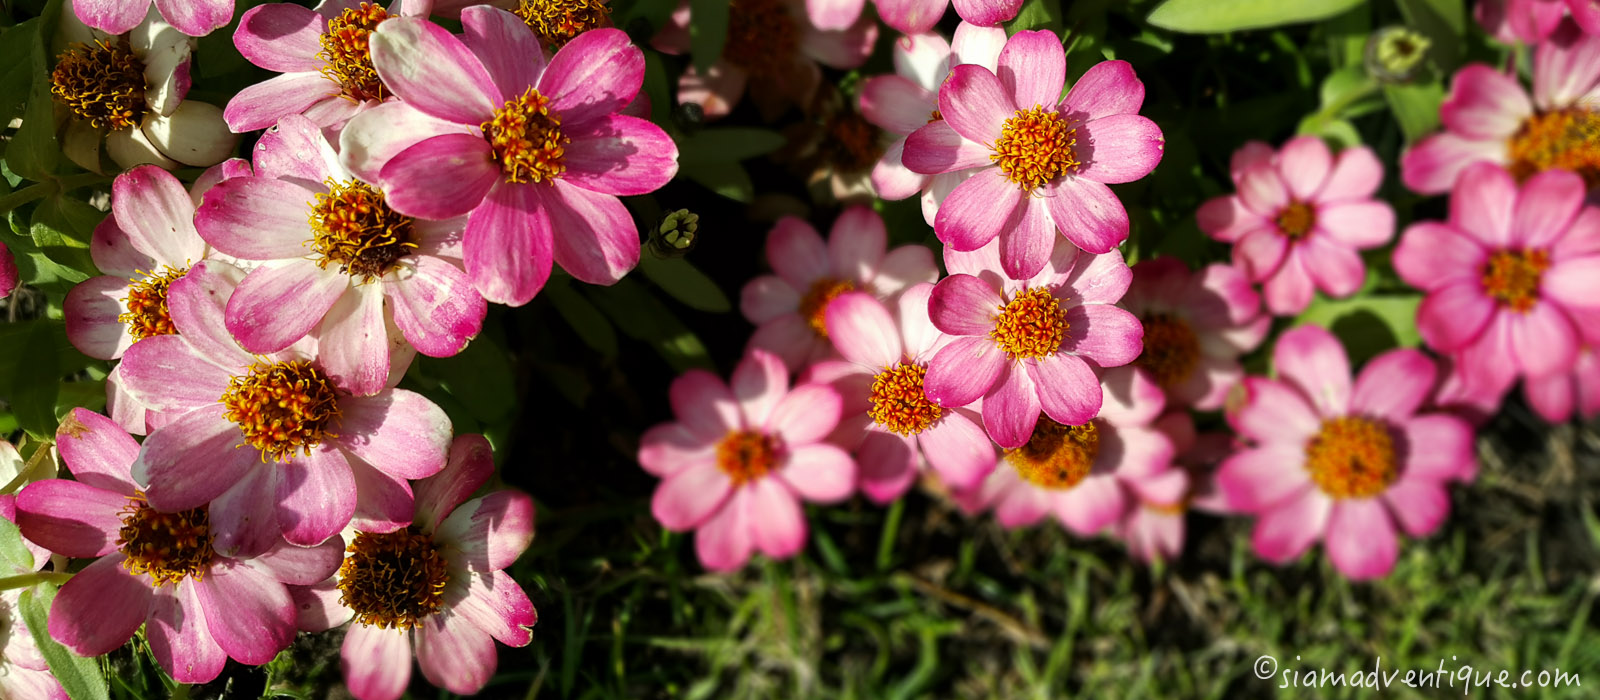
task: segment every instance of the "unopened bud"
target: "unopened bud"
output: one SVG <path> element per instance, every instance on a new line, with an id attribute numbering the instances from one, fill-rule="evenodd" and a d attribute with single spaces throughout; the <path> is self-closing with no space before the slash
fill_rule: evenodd
<path id="1" fill-rule="evenodd" d="M 698 215 L 686 209 L 680 209 L 669 213 L 664 217 L 659 225 L 652 229 L 649 241 L 649 247 L 656 256 L 663 259 L 680 257 L 688 253 L 694 246 L 697 239 Z"/>
<path id="2" fill-rule="evenodd" d="M 1383 82 L 1404 82 L 1410 80 L 1422 66 L 1432 42 L 1425 35 L 1405 27 L 1392 26 L 1379 29 L 1369 36 L 1365 52 L 1365 63 L 1369 74 Z"/>

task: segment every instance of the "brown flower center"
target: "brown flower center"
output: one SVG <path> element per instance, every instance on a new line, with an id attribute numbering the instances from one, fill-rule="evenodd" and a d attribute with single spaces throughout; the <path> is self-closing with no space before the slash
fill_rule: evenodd
<path id="1" fill-rule="evenodd" d="M 1316 212 L 1314 207 L 1310 204 L 1296 200 L 1287 205 L 1276 217 L 1276 223 L 1281 234 L 1292 241 L 1297 241 L 1305 237 L 1312 229 L 1316 222 Z"/>
<path id="2" fill-rule="evenodd" d="M 571 140 L 560 130 L 560 117 L 549 110 L 549 99 L 530 86 L 521 96 L 512 99 L 494 113 L 492 119 L 480 125 L 493 150 L 495 160 L 501 165 L 506 182 L 519 183 L 553 180 L 564 172 L 564 147 Z"/>
<path id="3" fill-rule="evenodd" d="M 1093 421 L 1079 426 L 1066 426 L 1054 421 L 1047 416 L 1041 415 L 1028 442 L 1020 447 L 1006 450 L 1005 457 L 1023 479 L 1039 487 L 1050 489 L 1069 489 L 1080 484 L 1089 474 L 1100 451 L 1100 435 L 1097 423 Z"/>
<path id="4" fill-rule="evenodd" d="M 341 415 L 337 392 L 331 380 L 308 361 L 287 361 L 274 363 L 256 362 L 243 376 L 234 376 L 220 400 L 226 407 L 225 417 L 240 426 L 245 443 L 261 451 L 263 458 L 283 462 L 300 452 L 309 455 L 313 447 L 336 435 L 330 432 L 331 424 Z"/>
<path id="5" fill-rule="evenodd" d="M 187 274 L 187 269 L 178 269 L 164 265 L 159 271 L 141 272 L 139 276 L 130 280 L 129 293 L 124 299 L 126 311 L 118 316 L 118 320 L 126 325 L 135 341 L 154 336 L 176 334 L 177 330 L 170 317 L 167 299 L 169 284 Z"/>
<path id="6" fill-rule="evenodd" d="M 310 227 L 314 238 L 308 243 L 319 258 L 318 265 L 324 269 L 330 264 L 338 264 L 341 272 L 369 280 L 383 276 L 415 248 L 412 218 L 397 213 L 388 207 L 383 193 L 368 184 L 353 179 L 342 183 L 329 182 L 330 192 L 319 193 L 311 204 Z"/>
<path id="7" fill-rule="evenodd" d="M 1556 169 L 1572 171 L 1582 176 L 1590 188 L 1600 184 L 1600 113 L 1580 108 L 1570 108 L 1536 114 L 1528 118 L 1517 133 L 1509 140 L 1510 172 L 1520 181 L 1545 170 Z"/>
<path id="8" fill-rule="evenodd" d="M 610 18 L 611 9 L 607 6 L 605 0 L 522 0 L 513 12 L 529 26 L 547 49 L 553 52 L 559 49 L 578 35 L 591 29 L 612 26 Z"/>
<path id="9" fill-rule="evenodd" d="M 123 566 L 134 575 L 149 575 L 157 586 L 181 581 L 187 577 L 202 578 L 214 556 L 212 545 L 214 535 L 209 529 L 209 515 L 206 507 L 164 514 L 148 506 L 142 494 L 137 494 L 130 499 L 121 512 L 122 523 L 116 543 L 125 558 Z"/>
<path id="10" fill-rule="evenodd" d="M 1191 376 L 1199 361 L 1200 349 L 1198 337 L 1186 321 L 1177 315 L 1157 312 L 1142 319 L 1144 329 L 1143 348 L 1135 363 L 1148 371 L 1163 389 L 1170 389 L 1184 382 Z"/>
<path id="11" fill-rule="evenodd" d="M 58 62 L 52 73 L 51 92 L 57 100 L 94 127 L 108 127 L 117 131 L 136 126 L 149 111 L 145 98 L 146 83 L 145 66 L 133 53 L 126 40 L 101 39 L 91 44 L 74 44 L 58 56 Z"/>
<path id="12" fill-rule="evenodd" d="M 828 338 L 825 315 L 828 305 L 838 296 L 856 290 L 854 285 L 851 281 L 829 278 L 822 278 L 813 282 L 809 290 L 802 296 L 799 307 L 799 315 L 805 319 L 818 337 Z"/>
<path id="13" fill-rule="evenodd" d="M 723 55 L 734 65 L 744 69 L 755 79 L 768 79 L 783 76 L 799 49 L 800 29 L 783 0 L 730 0 L 727 35 Z"/>
<path id="14" fill-rule="evenodd" d="M 1396 454 L 1392 436 L 1386 426 L 1369 419 L 1352 415 L 1324 420 L 1319 432 L 1306 447 L 1306 467 L 1312 479 L 1325 493 L 1335 498 L 1366 498 L 1382 493 L 1397 476 Z"/>
<path id="15" fill-rule="evenodd" d="M 777 448 L 773 439 L 765 434 L 754 431 L 732 431 L 716 447 L 717 466 L 730 477 L 735 487 L 762 478 L 777 466 Z"/>
<path id="16" fill-rule="evenodd" d="M 895 434 L 909 436 L 921 433 L 939 420 L 942 414 L 942 407 L 926 398 L 923 384 L 927 366 L 921 364 L 902 362 L 876 373 L 868 395 L 871 403 L 868 413 L 873 420 Z"/>
<path id="17" fill-rule="evenodd" d="M 1034 287 L 1018 294 L 1009 302 L 1002 306 L 989 337 L 1013 359 L 1041 359 L 1057 353 L 1070 327 L 1065 318 L 1066 312 L 1047 288 Z"/>
<path id="18" fill-rule="evenodd" d="M 1543 274 L 1550 266 L 1548 252 L 1541 250 L 1527 251 L 1501 251 L 1494 254 L 1484 266 L 1481 282 L 1485 292 L 1502 306 L 1518 312 L 1528 312 L 1539 298 L 1539 289 Z"/>
<path id="19" fill-rule="evenodd" d="M 848 173 L 864 172 L 874 167 L 883 153 L 879 145 L 879 129 L 856 112 L 845 110 L 836 115 L 825 125 L 826 140 L 823 146 L 827 159 L 837 171 Z"/>
<path id="20" fill-rule="evenodd" d="M 996 162 L 1007 177 L 1024 191 L 1031 191 L 1065 174 L 1075 172 L 1080 165 L 1076 157 L 1077 133 L 1058 112 L 1037 106 L 1026 110 L 1019 110 L 1004 123 L 1001 136 L 995 143 L 991 161 Z"/>
<path id="21" fill-rule="evenodd" d="M 362 2 L 357 8 L 345 8 L 339 16 L 329 20 L 327 30 L 318 38 L 322 48 L 318 55 L 325 63 L 321 72 L 330 80 L 340 85 L 344 96 L 358 102 L 385 99 L 389 93 L 373 66 L 369 49 L 369 37 L 380 23 L 390 18 L 387 12 L 376 3 Z"/>
<path id="22" fill-rule="evenodd" d="M 381 628 L 413 629 L 442 607 L 445 589 L 450 579 L 447 563 L 430 536 L 413 527 L 389 533 L 357 532 L 346 550 L 347 554 L 337 574 L 341 603 L 353 611 L 356 622 Z"/>

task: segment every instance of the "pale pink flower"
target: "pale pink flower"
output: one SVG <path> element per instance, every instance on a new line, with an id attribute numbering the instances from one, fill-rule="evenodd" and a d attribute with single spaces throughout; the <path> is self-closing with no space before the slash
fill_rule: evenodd
<path id="1" fill-rule="evenodd" d="M 19 272 L 13 254 L 4 244 L 0 242 L 0 299 L 7 298 L 20 284 Z"/>
<path id="2" fill-rule="evenodd" d="M 1335 157 L 1320 136 L 1302 136 L 1289 140 L 1277 154 L 1263 142 L 1250 142 L 1234 153 L 1231 169 L 1238 194 L 1217 197 L 1205 203 L 1197 213 L 1200 228 L 1214 239 L 1233 244 L 1233 263 L 1254 282 L 1262 284 L 1266 308 L 1276 316 L 1294 315 L 1308 308 L 1316 288 L 1333 297 L 1346 297 L 1360 289 L 1367 272 L 1358 251 L 1382 246 L 1394 237 L 1394 213 L 1389 204 L 1373 198 L 1382 180 L 1383 168 L 1370 147 L 1346 148 Z"/>
<path id="3" fill-rule="evenodd" d="M 308 585 L 324 579 L 338 566 L 341 541 L 336 538 L 315 547 L 292 546 L 277 537 L 255 550 L 235 549 L 215 542 L 216 515 L 205 502 L 163 513 L 151 508 L 130 471 L 141 446 L 107 418 L 80 408 L 70 414 L 57 431 L 57 447 L 74 480 L 52 479 L 29 484 L 17 496 L 18 525 L 24 535 L 58 555 L 80 559 L 99 558 L 62 585 L 49 614 L 49 632 L 53 638 L 81 656 L 101 656 L 125 644 L 143 624 L 150 651 L 160 666 L 179 683 L 202 683 L 216 678 L 229 657 L 247 665 L 265 664 L 290 645 L 295 635 L 294 607 L 285 584 Z"/>
<path id="4" fill-rule="evenodd" d="M 1563 422 L 1574 416 L 1588 421 L 1600 414 L 1600 349 L 1600 313 L 1595 310 L 1575 310 L 1570 313 L 1579 332 L 1580 345 L 1577 356 L 1570 370 L 1535 378 L 1526 378 L 1523 384 L 1524 396 L 1535 412 L 1551 423 Z"/>
<path id="5" fill-rule="evenodd" d="M 534 534 L 535 507 L 527 495 L 513 491 L 496 491 L 468 500 L 494 473 L 490 443 L 478 434 L 455 437 L 447 467 L 436 475 L 415 482 L 416 516 L 410 528 L 387 533 L 346 532 L 349 545 L 337 575 L 312 587 L 290 587 L 298 606 L 300 630 L 317 633 L 352 621 L 343 638 L 340 663 L 348 689 L 359 700 L 397 700 L 409 685 L 413 654 L 427 681 L 458 695 L 476 695 L 493 675 L 497 664 L 496 641 L 516 648 L 530 644 L 538 613 L 522 588 L 505 571 L 526 549 Z"/>
<path id="6" fill-rule="evenodd" d="M 291 113 L 259 140 L 254 150 L 255 175 L 226 181 L 213 188 L 195 215 L 194 229 L 218 250 L 244 260 L 258 261 L 228 301 L 225 326 L 243 348 L 258 355 L 282 351 L 310 333 L 317 338 L 321 365 L 347 389 L 361 396 L 382 391 L 390 374 L 403 372 L 411 352 L 400 353 L 401 364 L 393 367 L 390 323 L 399 329 L 403 343 L 428 356 L 447 357 L 458 353 L 480 330 L 488 307 L 460 266 L 463 217 L 440 221 L 416 219 L 390 210 L 384 192 L 347 171 L 315 122 Z"/>
<path id="7" fill-rule="evenodd" d="M 857 465 L 845 450 L 825 441 L 841 419 L 841 401 L 837 390 L 825 384 L 806 384 L 790 388 L 787 369 L 776 355 L 752 349 L 734 370 L 730 385 L 709 372 L 695 369 L 675 379 L 668 392 L 676 420 L 650 428 L 642 437 L 638 461 L 647 472 L 662 478 L 652 498 L 652 515 L 669 531 L 696 530 L 696 551 L 704 567 L 721 573 L 741 568 L 755 550 L 774 559 L 790 558 L 802 549 L 809 533 L 800 501 L 837 502 L 849 496 L 857 481 Z"/>
<path id="8" fill-rule="evenodd" d="M 1261 313 L 1259 297 L 1245 276 L 1231 265 L 1212 264 L 1195 273 L 1177 258 L 1161 257 L 1142 261 L 1132 267 L 1132 282 L 1120 305 L 1138 317 L 1144 329 L 1143 350 L 1134 363 L 1161 386 L 1171 407 L 1189 406 L 1207 411 L 1220 409 L 1230 390 L 1244 377 L 1238 358 L 1258 347 L 1270 329 L 1271 316 Z"/>
<path id="9" fill-rule="evenodd" d="M 1023 0 L 875 0 L 877 14 L 883 22 L 898 31 L 908 34 L 916 34 L 930 31 L 944 15 L 952 3 L 963 22 L 985 27 L 994 27 L 1014 18 L 1023 4 Z M 866 0 L 806 0 L 806 11 L 813 25 L 824 30 L 843 30 L 849 28 L 860 19 Z"/>
<path id="10" fill-rule="evenodd" d="M 1112 526 L 1111 533 L 1123 541 L 1131 556 L 1148 564 L 1156 560 L 1174 560 L 1182 553 L 1186 532 L 1187 513 L 1190 509 L 1215 513 L 1227 513 L 1214 484 L 1214 472 L 1218 463 L 1235 449 L 1232 436 L 1224 433 L 1196 434 L 1192 418 L 1182 409 L 1168 412 L 1157 419 L 1152 426 L 1172 442 L 1176 456 L 1173 464 L 1187 474 L 1187 482 L 1184 495 L 1176 501 L 1167 500 L 1170 495 L 1158 492 L 1148 495 L 1138 491 L 1124 516 Z"/>
<path id="11" fill-rule="evenodd" d="M 191 509 L 210 503 L 211 525 L 222 548 L 252 550 L 283 537 L 300 546 L 315 545 L 333 536 L 353 520 L 365 531 L 385 531 L 403 527 L 412 521 L 412 491 L 406 480 L 429 477 L 444 467 L 452 427 L 444 411 L 417 393 L 390 388 L 371 396 L 352 396 L 345 386 L 322 369 L 316 344 L 309 338 L 279 353 L 255 356 L 239 347 L 224 329 L 224 307 L 243 273 L 223 262 L 207 261 L 171 286 L 168 305 L 179 334 L 144 339 L 127 350 L 120 365 L 123 388 L 152 409 L 178 416 L 151 431 L 132 470 L 152 506 L 166 510 Z"/>
<path id="12" fill-rule="evenodd" d="M 466 272 L 484 299 L 518 306 L 531 300 L 549 278 L 553 261 L 581 282 L 611 285 L 637 263 L 640 250 L 637 227 L 618 196 L 650 193 L 671 179 L 677 169 L 677 147 L 661 129 L 648 121 L 618 114 L 638 93 L 646 67 L 643 55 L 620 29 L 600 28 L 580 34 L 546 62 L 536 37 L 518 16 L 486 5 L 463 9 L 464 40 L 421 18 L 399 17 L 384 21 L 370 36 L 371 57 L 380 77 L 401 101 L 386 102 L 353 118 L 341 133 L 339 151 L 344 165 L 361 179 L 381 185 L 393 210 L 412 217 L 437 220 L 469 215 L 462 244 Z"/>
<path id="13" fill-rule="evenodd" d="M 1257 515 L 1253 541 L 1258 555 L 1277 564 L 1295 559 L 1320 539 L 1335 567 L 1351 580 L 1384 576 L 1393 568 L 1398 552 L 1396 524 L 1409 536 L 1422 537 L 1434 532 L 1449 513 L 1448 481 L 1471 479 L 1476 471 L 1473 432 L 1466 420 L 1445 413 L 1419 412 L 1433 389 L 1436 365 L 1418 350 L 1392 350 L 1369 361 L 1352 383 L 1348 358 L 1336 337 L 1318 326 L 1302 326 L 1280 335 L 1273 352 L 1279 379 L 1247 378 L 1247 402 L 1234 417 L 1234 426 L 1252 445 L 1225 460 L 1215 478 L 1229 509 Z"/>
<path id="14" fill-rule="evenodd" d="M 968 254 L 946 249 L 945 259 L 950 275 L 938 283 L 930 298 L 930 316 L 934 327 L 955 338 L 932 357 L 925 382 L 926 395 L 945 408 L 965 406 L 983 398 L 982 413 L 987 433 L 1003 448 L 1016 448 L 1029 440 L 1041 411 L 1057 423 L 1070 426 L 1085 424 L 1099 412 L 1103 400 L 1098 370 L 1128 364 L 1140 354 L 1143 330 L 1137 317 L 1114 305 L 1127 291 L 1132 275 L 1119 252 L 1089 255 L 1067 241 L 1057 239 L 1047 265 L 1033 278 L 1016 282 L 1001 272 L 999 241 Z"/>
<path id="15" fill-rule="evenodd" d="M 998 58 L 1007 38 L 1003 29 L 964 23 L 957 27 L 951 42 L 933 33 L 904 36 L 895 42 L 893 57 L 896 74 L 873 76 L 863 81 L 859 97 L 860 110 L 866 119 L 897 137 L 887 148 L 872 173 L 872 183 L 879 196 L 888 200 L 906 199 L 920 192 L 923 215 L 929 226 L 934 225 L 940 202 L 976 169 L 926 175 L 908 169 L 902 161 L 906 137 L 938 116 L 938 89 L 954 65 L 973 64 L 996 70 Z"/>
<path id="16" fill-rule="evenodd" d="M 1592 0 L 1478 0 L 1474 8 L 1474 16 L 1487 32 L 1502 42 L 1536 44 L 1546 40 L 1555 32 L 1563 17 L 1570 15 L 1579 27 L 1589 34 L 1600 34 L 1600 5 Z"/>
<path id="17" fill-rule="evenodd" d="M 825 313 L 832 300 L 849 291 L 866 291 L 885 301 L 911 284 L 936 280 L 939 273 L 929 248 L 911 243 L 886 252 L 887 234 L 881 217 L 868 206 L 853 206 L 843 211 L 833 224 L 826 241 L 806 222 L 793 216 L 780 219 L 768 235 L 766 257 L 776 274 L 759 276 L 747 283 L 741 293 L 740 307 L 744 317 L 758 326 L 747 347 L 777 353 L 791 369 L 797 370 L 834 352 L 828 340 Z"/>
<path id="18" fill-rule="evenodd" d="M 927 175 L 978 169 L 945 198 L 933 224 L 939 239 L 955 251 L 973 251 L 998 238 L 1006 274 L 1015 279 L 1030 279 L 1046 265 L 1057 232 L 1085 251 L 1099 255 L 1112 250 L 1129 236 L 1129 219 L 1124 206 L 1106 184 L 1130 182 L 1144 177 L 1161 161 L 1165 140 L 1154 122 L 1138 114 L 1145 90 L 1126 61 L 1105 61 L 1090 68 L 1063 98 L 1066 64 L 1061 39 L 1048 31 L 1024 31 L 1010 37 L 998 57 L 996 71 L 980 65 L 956 65 L 939 89 L 939 119 L 908 135 L 901 160 L 909 170 Z"/>
<path id="19" fill-rule="evenodd" d="M 234 0 L 156 0 L 152 3 L 144 0 L 71 0 L 72 7 L 77 17 L 86 25 L 111 34 L 121 34 L 133 30 L 150 13 L 158 12 L 161 18 L 184 34 L 193 37 L 205 36 L 214 30 L 227 25 L 233 16 Z"/>

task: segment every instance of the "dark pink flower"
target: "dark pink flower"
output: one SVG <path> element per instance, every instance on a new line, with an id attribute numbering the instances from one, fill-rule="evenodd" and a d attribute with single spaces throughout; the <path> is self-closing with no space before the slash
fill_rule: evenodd
<path id="1" fill-rule="evenodd" d="M 0 242 L 0 299 L 6 298 L 14 291 L 19 284 L 19 274 L 13 254 L 4 244 Z"/>
<path id="2" fill-rule="evenodd" d="M 1184 262 L 1167 256 L 1143 261 L 1132 267 L 1132 282 L 1120 305 L 1138 317 L 1144 329 L 1142 354 L 1134 362 L 1163 388 L 1171 407 L 1189 406 L 1206 411 L 1220 409 L 1228 393 L 1244 376 L 1238 358 L 1258 347 L 1270 329 L 1271 316 L 1261 313 L 1259 297 L 1245 276 L 1230 265 L 1212 264 L 1193 274 Z"/>
<path id="3" fill-rule="evenodd" d="M 1564 17 L 1570 15 L 1578 26 L 1589 34 L 1600 34 L 1600 5 L 1591 0 L 1478 0 L 1474 8 L 1474 16 L 1487 32 L 1502 42 L 1536 44 L 1546 40 L 1554 33 Z"/>

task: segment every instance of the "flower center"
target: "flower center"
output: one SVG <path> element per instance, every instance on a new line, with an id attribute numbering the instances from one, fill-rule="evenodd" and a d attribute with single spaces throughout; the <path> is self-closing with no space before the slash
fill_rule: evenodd
<path id="1" fill-rule="evenodd" d="M 144 96 L 147 85 L 144 74 L 145 66 L 133 53 L 127 42 L 103 39 L 91 44 L 75 44 L 59 55 L 57 64 L 52 74 L 52 95 L 75 114 L 97 128 L 104 127 L 119 130 L 134 127 L 149 110 Z"/>
<path id="2" fill-rule="evenodd" d="M 1013 359 L 1041 359 L 1057 352 L 1066 336 L 1069 325 L 1065 319 L 1066 313 L 1056 298 L 1045 287 L 1034 287 L 1020 293 L 1004 306 L 999 307 L 1000 313 L 989 336 L 1004 351 Z"/>
<path id="3" fill-rule="evenodd" d="M 324 269 L 331 263 L 339 265 L 341 272 L 369 280 L 380 277 L 395 267 L 398 261 L 415 249 L 412 218 L 397 213 L 388 207 L 383 193 L 368 184 L 353 179 L 342 183 L 329 182 L 330 192 L 317 194 L 311 206 L 310 225 L 314 237 L 309 243 L 315 253 L 321 257 L 317 264 Z"/>
<path id="4" fill-rule="evenodd" d="M 871 404 L 867 414 L 878 424 L 896 434 L 908 436 L 919 434 L 941 418 L 942 407 L 925 397 L 923 383 L 927 368 L 923 364 L 902 362 L 877 373 L 871 386 L 869 397 Z"/>
<path id="5" fill-rule="evenodd" d="M 1073 172 L 1081 165 L 1076 159 L 1076 132 L 1058 112 L 1037 106 L 1027 110 L 1019 110 L 1005 122 L 1001 135 L 995 144 L 991 160 L 997 163 L 1007 177 L 1024 191 L 1030 191 L 1064 174 Z"/>
<path id="6" fill-rule="evenodd" d="M 799 27 L 782 0 L 731 0 L 728 19 L 727 37 L 723 55 L 735 65 L 744 69 L 754 78 L 771 78 L 783 75 L 798 51 L 799 45 Z"/>
<path id="7" fill-rule="evenodd" d="M 1345 416 L 1324 420 L 1319 433 L 1306 446 L 1306 467 L 1315 483 L 1327 494 L 1336 498 L 1364 498 L 1380 494 L 1395 479 L 1397 472 L 1395 449 L 1390 432 L 1384 425 L 1370 419 L 1353 416 Z"/>
<path id="8" fill-rule="evenodd" d="M 1550 265 L 1548 253 L 1542 250 L 1528 251 L 1501 251 L 1494 254 L 1485 266 L 1481 280 L 1485 293 L 1499 302 L 1501 306 L 1520 312 L 1529 312 L 1539 297 L 1538 292 L 1543 273 Z"/>
<path id="9" fill-rule="evenodd" d="M 762 478 L 776 467 L 777 449 L 775 442 L 770 436 L 754 431 L 732 431 L 716 447 L 717 466 L 730 477 L 735 487 Z"/>
<path id="10" fill-rule="evenodd" d="M 344 96 L 358 102 L 383 99 L 388 96 L 388 90 L 379 77 L 370 58 L 369 38 L 374 28 L 390 17 L 383 8 L 373 2 L 362 2 L 358 7 L 345 9 L 336 17 L 328 21 L 327 31 L 318 38 L 322 49 L 317 56 L 326 63 L 321 71 L 324 76 L 340 85 Z"/>
<path id="11" fill-rule="evenodd" d="M 521 0 L 519 5 L 513 12 L 529 26 L 548 50 L 554 52 L 581 33 L 595 28 L 611 26 L 610 15 L 611 10 L 603 0 Z"/>
<path id="12" fill-rule="evenodd" d="M 187 577 L 202 578 L 215 554 L 212 545 L 214 535 L 209 529 L 209 515 L 206 507 L 171 513 L 159 512 L 148 506 L 142 493 L 131 497 L 121 512 L 122 523 L 116 544 L 125 557 L 123 566 L 134 575 L 148 574 L 158 587 L 167 583 L 177 583 Z"/>
<path id="13" fill-rule="evenodd" d="M 822 278 L 815 281 L 800 301 L 799 312 L 818 336 L 824 338 L 828 337 L 825 314 L 828 306 L 838 296 L 856 290 L 854 285 L 851 281 L 828 278 Z"/>
<path id="14" fill-rule="evenodd" d="M 564 146 L 571 140 L 561 131 L 559 116 L 548 109 L 549 99 L 530 86 L 521 96 L 511 99 L 501 108 L 495 111 L 492 119 L 480 125 L 493 150 L 495 159 L 501 166 L 507 182 L 517 183 L 553 180 L 564 172 Z"/>
<path id="15" fill-rule="evenodd" d="M 932 123 L 938 121 L 942 121 L 943 117 L 941 111 L 936 107 L 931 113 L 929 118 L 926 123 Z"/>
<path id="16" fill-rule="evenodd" d="M 170 284 L 185 275 L 188 269 L 178 269 L 164 265 L 160 270 L 140 273 L 139 277 L 130 280 L 129 295 L 123 298 L 126 311 L 118 316 L 118 321 L 126 324 L 135 341 L 155 336 L 176 334 L 177 330 L 170 318 L 167 297 Z"/>
<path id="17" fill-rule="evenodd" d="M 1311 230 L 1316 222 L 1316 209 L 1310 204 L 1296 200 L 1292 202 L 1282 209 L 1276 218 L 1276 223 L 1281 234 L 1292 241 L 1297 241 L 1305 237 Z"/>
<path id="18" fill-rule="evenodd" d="M 412 629 L 442 607 L 445 588 L 450 579 L 447 563 L 430 536 L 413 527 L 383 534 L 357 532 L 346 550 L 347 554 L 337 574 L 342 604 L 351 609 L 357 622 L 382 628 Z"/>
<path id="19" fill-rule="evenodd" d="M 1155 313 L 1142 319 L 1144 331 L 1143 350 L 1135 361 L 1137 365 L 1146 369 L 1163 389 L 1170 389 L 1182 383 L 1190 377 L 1198 363 L 1200 352 L 1199 341 L 1193 330 L 1185 320 L 1173 314 Z"/>
<path id="20" fill-rule="evenodd" d="M 336 434 L 329 432 L 330 424 L 341 415 L 337 393 L 332 382 L 308 361 L 258 362 L 250 367 L 246 375 L 231 377 L 229 386 L 219 401 L 226 406 L 225 417 L 239 425 L 246 443 L 260 450 L 264 460 L 269 457 L 281 463 L 299 452 L 309 455 L 312 448 Z"/>
<path id="21" fill-rule="evenodd" d="M 1100 449 L 1100 435 L 1097 423 L 1093 421 L 1079 426 L 1066 426 L 1056 422 L 1045 415 L 1040 416 L 1029 441 L 1020 447 L 1006 450 L 1005 457 L 1023 479 L 1039 487 L 1050 489 L 1070 489 L 1084 480 L 1091 471 Z"/>
<path id="22" fill-rule="evenodd" d="M 1517 133 L 1510 139 L 1508 147 L 1511 164 L 1508 170 L 1521 181 L 1536 173 L 1551 169 L 1569 170 L 1582 176 L 1590 187 L 1600 185 L 1600 113 L 1580 108 L 1571 108 L 1536 114 L 1528 118 Z"/>
<path id="23" fill-rule="evenodd" d="M 856 173 L 863 172 L 875 166 L 882 154 L 882 150 L 878 145 L 878 128 L 853 111 L 842 111 L 827 122 L 825 131 L 827 140 L 824 145 L 828 160 L 836 170 L 846 173 Z"/>

